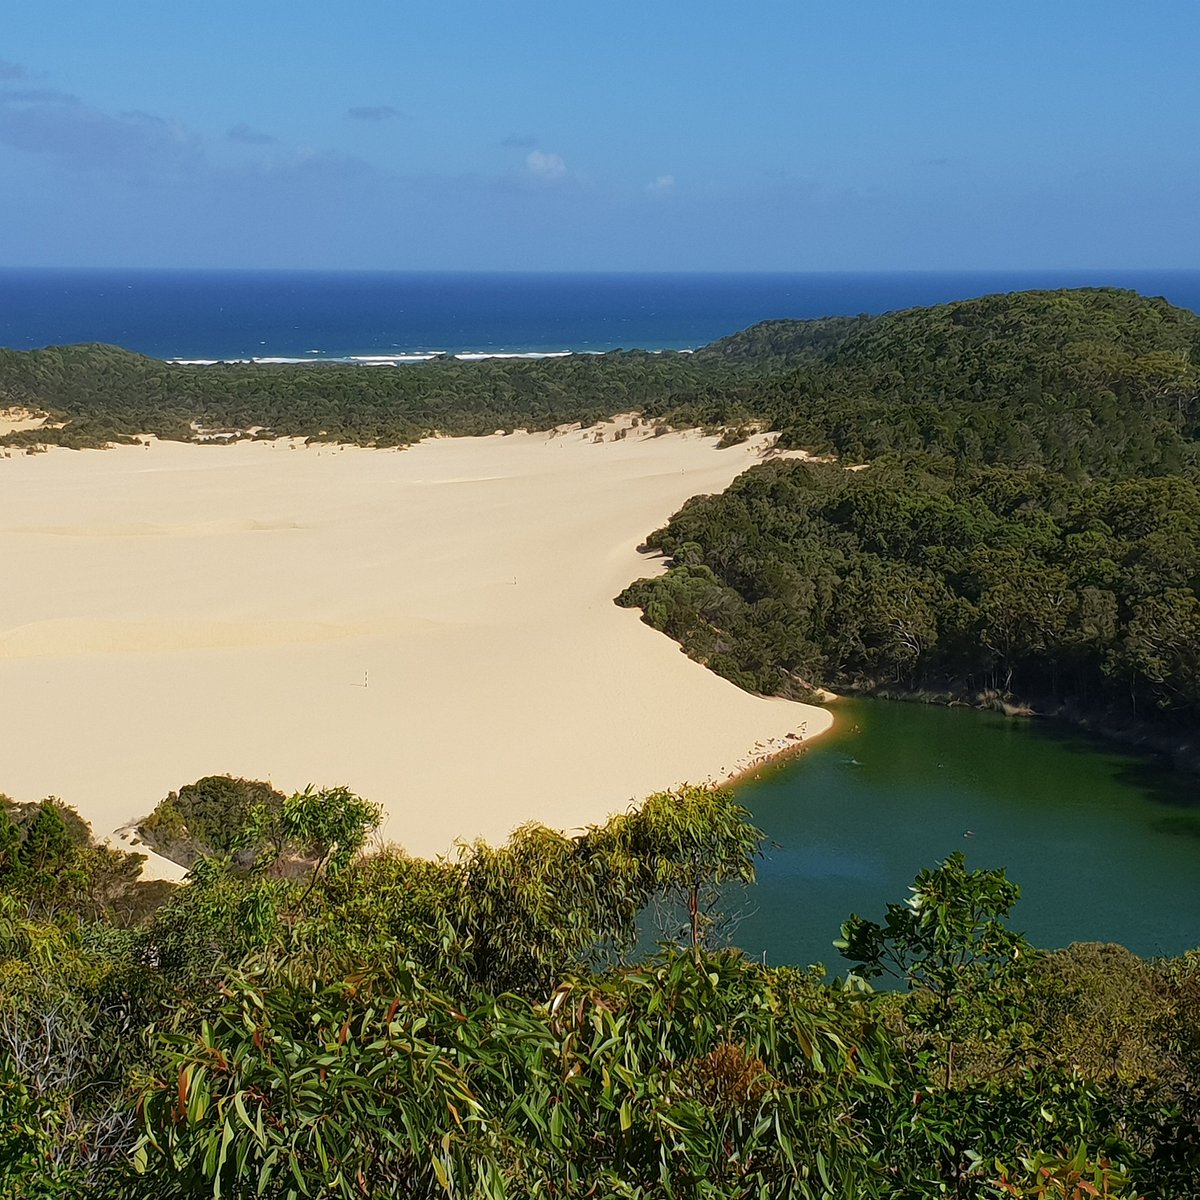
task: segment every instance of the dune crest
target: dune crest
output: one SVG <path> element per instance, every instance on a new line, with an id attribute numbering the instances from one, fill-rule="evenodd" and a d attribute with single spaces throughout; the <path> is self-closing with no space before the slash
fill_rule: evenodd
<path id="1" fill-rule="evenodd" d="M 174 443 L 17 457 L 0 462 L 0 559 L 6 566 L 0 605 L 0 790 L 23 800 L 56 793 L 105 833 L 144 815 L 167 792 L 204 774 L 224 772 L 269 780 L 282 789 L 342 783 L 386 806 L 386 836 L 421 854 L 442 853 L 457 838 L 499 838 L 531 818 L 569 829 L 596 820 L 657 789 L 731 775 L 765 743 L 825 730 L 832 719 L 824 709 L 749 696 L 689 659 L 612 599 L 628 582 L 664 568 L 636 548 L 691 495 L 720 490 L 771 449 L 766 436 L 723 450 L 694 431 L 656 436 L 627 422 L 587 430 L 430 440 L 402 452 L 250 442 L 219 448 Z"/>

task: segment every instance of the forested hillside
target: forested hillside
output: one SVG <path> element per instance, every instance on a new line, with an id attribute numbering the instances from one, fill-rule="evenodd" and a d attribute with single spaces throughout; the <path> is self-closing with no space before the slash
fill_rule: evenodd
<path id="1" fill-rule="evenodd" d="M 1200 428 L 1200 317 L 1164 302 L 1109 288 L 1018 293 L 890 314 L 858 325 L 817 363 L 775 377 L 764 399 L 774 426 L 784 431 L 786 443 L 810 449 L 827 449 L 854 461 L 873 460 L 886 453 L 926 452 L 976 462 L 1049 467 L 1074 477 L 1170 471 L 1197 465 L 1195 439 Z M 758 326 L 729 341 L 755 347 Z M 797 323 L 797 345 L 808 346 L 808 323 Z M 781 335 L 777 322 L 769 357 L 779 358 Z"/>
<path id="2" fill-rule="evenodd" d="M 695 498 L 647 543 L 675 564 L 662 576 L 631 585 L 619 602 L 643 609 L 646 621 L 680 641 L 689 653 L 750 691 L 803 696 L 814 687 L 891 687 L 973 694 L 988 691 L 1155 719 L 1194 732 L 1200 709 L 1200 480 L 1168 475 L 1084 483 L 1044 469 L 944 464 L 878 465 L 864 471 L 778 460 L 743 475 L 722 496 Z"/>
<path id="3" fill-rule="evenodd" d="M 825 359 L 853 334 L 873 324 L 876 319 L 867 315 L 819 318 L 812 320 L 770 320 L 761 322 L 700 349 L 696 355 L 698 362 L 738 363 L 757 368 L 785 368 L 805 363 L 816 363 Z"/>
<path id="4" fill-rule="evenodd" d="M 831 466 L 772 463 L 741 477 L 723 496 L 695 499 L 646 542 L 674 562 L 666 575 L 627 588 L 619 602 L 642 608 L 649 623 L 678 639 L 689 653 L 750 690 L 798 696 L 823 686 L 929 690 L 963 696 L 989 692 L 1125 722 L 1151 722 L 1190 737 L 1200 716 L 1200 457 L 1200 318 L 1162 302 L 1108 289 L 1002 296 L 894 314 L 849 326 L 820 362 L 774 379 L 775 424 L 790 442 L 836 453 Z M 787 328 L 779 322 L 729 339 L 720 352 L 735 357 L 761 349 L 772 362 L 788 357 Z M 795 328 L 797 355 L 808 351 L 809 329 Z"/>

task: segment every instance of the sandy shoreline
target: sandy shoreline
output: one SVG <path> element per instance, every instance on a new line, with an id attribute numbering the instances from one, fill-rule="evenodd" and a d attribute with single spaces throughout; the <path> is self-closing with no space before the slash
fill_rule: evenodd
<path id="1" fill-rule="evenodd" d="M 218 447 L 165 443 L 82 452 L 62 451 L 0 459 L 0 790 L 22 801 L 53 794 L 78 808 L 102 837 L 144 814 L 166 793 L 207 773 L 229 773 L 270 780 L 283 791 L 341 783 L 385 805 L 384 837 L 422 855 L 445 852 L 456 838 L 500 840 L 527 819 L 569 829 L 597 821 L 658 789 L 738 775 L 765 749 L 827 730 L 833 719 L 824 708 L 753 697 L 686 658 L 675 644 L 611 602 L 626 583 L 662 569 L 661 560 L 638 554 L 637 544 L 692 495 L 720 490 L 763 455 L 767 438 L 723 450 L 696 432 L 657 436 L 596 430 L 430 440 L 401 452 L 257 442 Z"/>

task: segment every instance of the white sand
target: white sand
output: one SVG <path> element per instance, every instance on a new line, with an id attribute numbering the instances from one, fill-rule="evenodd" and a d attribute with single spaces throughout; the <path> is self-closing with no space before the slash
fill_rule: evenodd
<path id="1" fill-rule="evenodd" d="M 0 407 L 0 436 L 19 431 L 40 428 L 46 423 L 47 418 L 45 414 L 36 413 L 22 407 Z M 0 453 L 13 453 L 13 451 L 6 451 L 0 450 Z"/>
<path id="2" fill-rule="evenodd" d="M 683 656 L 676 644 L 611 602 L 625 584 L 662 568 L 635 548 L 691 495 L 721 490 L 763 454 L 766 438 L 721 451 L 697 433 L 609 440 L 594 445 L 592 431 L 429 441 L 401 452 L 257 442 L 218 447 L 170 443 L 0 458 L 0 790 L 22 801 L 53 794 L 77 807 L 101 836 L 147 813 L 166 792 L 208 773 L 268 779 L 284 791 L 342 783 L 386 806 L 385 837 L 423 855 L 446 851 L 456 837 L 499 839 L 530 818 L 568 829 L 598 820 L 657 789 L 726 777 L 793 732 L 821 733 L 832 721 L 825 709 L 750 696 Z"/>

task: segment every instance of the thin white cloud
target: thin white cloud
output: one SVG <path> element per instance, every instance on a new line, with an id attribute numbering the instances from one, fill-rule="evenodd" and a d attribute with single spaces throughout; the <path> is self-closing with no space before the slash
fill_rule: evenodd
<path id="1" fill-rule="evenodd" d="M 645 187 L 647 191 L 654 194 L 661 194 L 673 191 L 675 187 L 675 177 L 670 174 L 663 174 L 658 176 Z"/>
<path id="2" fill-rule="evenodd" d="M 531 174 L 540 179 L 548 181 L 562 180 L 567 174 L 567 167 L 562 157 L 557 154 L 544 152 L 540 150 L 534 149 L 525 158 L 526 165 Z"/>

